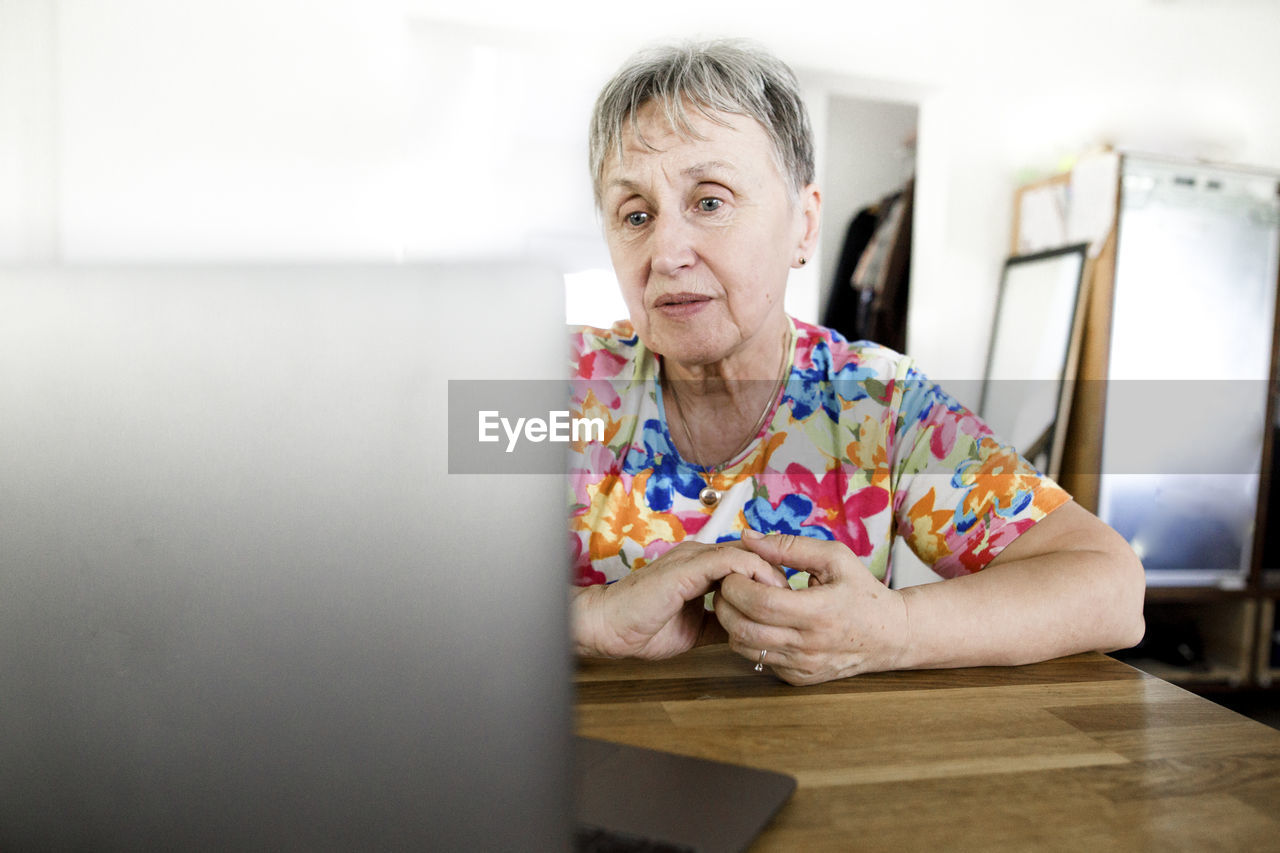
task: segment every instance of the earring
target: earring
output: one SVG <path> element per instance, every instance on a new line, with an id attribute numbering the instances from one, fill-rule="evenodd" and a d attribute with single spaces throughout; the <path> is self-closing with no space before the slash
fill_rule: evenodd
<path id="1" fill-rule="evenodd" d="M 807 262 L 807 258 L 803 257 L 799 257 L 799 263 L 802 267 L 803 266 L 808 263 Z"/>

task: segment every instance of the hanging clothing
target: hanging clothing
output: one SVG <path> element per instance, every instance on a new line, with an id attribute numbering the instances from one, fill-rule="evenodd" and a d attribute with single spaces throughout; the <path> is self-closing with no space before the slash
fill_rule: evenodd
<path id="1" fill-rule="evenodd" d="M 872 340 L 900 352 L 905 349 L 913 211 L 913 181 L 909 181 L 903 190 L 859 212 L 849 225 L 823 323 L 851 340 Z"/>
<path id="2" fill-rule="evenodd" d="M 859 312 L 859 296 L 851 286 L 854 271 L 862 255 L 874 234 L 880 219 L 878 206 L 870 206 L 857 212 L 848 226 L 822 321 L 823 326 L 836 330 L 850 342 L 865 339 L 859 332 L 858 318 Z"/>

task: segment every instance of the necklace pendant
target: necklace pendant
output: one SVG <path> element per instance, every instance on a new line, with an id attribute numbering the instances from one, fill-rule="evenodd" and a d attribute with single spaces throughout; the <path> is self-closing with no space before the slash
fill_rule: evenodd
<path id="1" fill-rule="evenodd" d="M 707 507 L 712 507 L 716 505 L 720 498 L 720 493 L 709 485 L 700 490 L 699 499 L 702 504 Z"/>

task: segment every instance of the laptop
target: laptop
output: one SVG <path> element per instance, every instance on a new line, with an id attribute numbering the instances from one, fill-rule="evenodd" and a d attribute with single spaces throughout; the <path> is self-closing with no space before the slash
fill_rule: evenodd
<path id="1" fill-rule="evenodd" d="M 562 281 L 556 272 L 522 264 L 0 268 L 0 849 L 565 849 L 574 835 L 575 790 L 601 790 L 620 773 L 609 761 L 574 760 L 571 715 L 563 483 L 555 474 L 450 473 L 446 411 L 450 380 L 555 380 L 564 372 Z M 605 781 L 575 779 L 595 767 Z"/>

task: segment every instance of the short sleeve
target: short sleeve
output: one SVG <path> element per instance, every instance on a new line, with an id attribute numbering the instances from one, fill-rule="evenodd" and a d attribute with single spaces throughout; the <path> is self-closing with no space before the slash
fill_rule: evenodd
<path id="1" fill-rule="evenodd" d="M 1070 495 L 1019 455 L 1015 449 L 997 437 L 981 419 L 910 366 L 895 383 L 896 425 L 890 458 L 895 522 L 897 533 L 920 558 L 944 578 L 979 572 L 1015 538 L 1070 499 Z"/>

